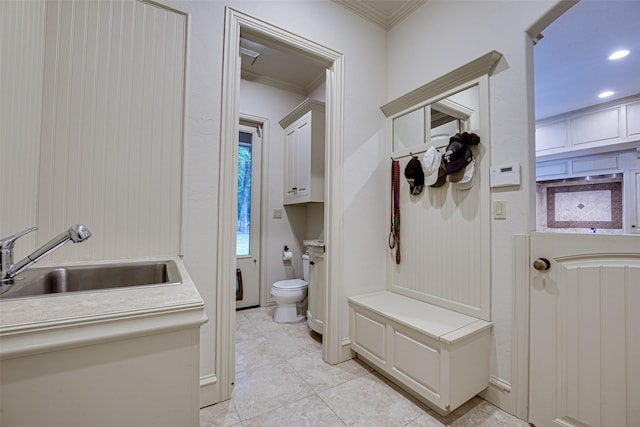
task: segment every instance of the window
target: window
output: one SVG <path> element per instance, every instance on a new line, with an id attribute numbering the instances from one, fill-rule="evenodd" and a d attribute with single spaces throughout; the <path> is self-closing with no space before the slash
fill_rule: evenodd
<path id="1" fill-rule="evenodd" d="M 252 169 L 252 134 L 243 132 L 239 132 L 238 162 L 237 200 L 236 251 L 236 256 L 246 256 L 250 255 L 250 251 L 251 211 L 251 199 Z"/>

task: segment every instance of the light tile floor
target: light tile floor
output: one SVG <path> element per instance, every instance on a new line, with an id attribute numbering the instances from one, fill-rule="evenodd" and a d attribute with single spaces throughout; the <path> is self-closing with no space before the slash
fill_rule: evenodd
<path id="1" fill-rule="evenodd" d="M 528 427 L 528 423 L 513 417 L 481 399 L 476 397 L 444 419 L 385 379 L 362 362 L 356 359 L 332 366 L 322 361 L 322 346 L 319 336 L 309 330 L 305 323 L 291 324 L 279 324 L 271 321 L 275 307 L 265 307 L 236 312 L 236 378 L 231 400 L 201 409 L 200 414 L 200 426 L 273 427 L 309 426 L 313 427 L 356 426 L 379 427 L 402 426 L 412 427 L 467 426 L 499 427 L 508 426 Z"/>

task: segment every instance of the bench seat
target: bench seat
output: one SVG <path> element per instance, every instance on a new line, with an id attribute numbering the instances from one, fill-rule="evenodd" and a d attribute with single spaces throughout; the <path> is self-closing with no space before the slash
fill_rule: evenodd
<path id="1" fill-rule="evenodd" d="M 489 385 L 489 366 L 492 323 L 389 291 L 381 291 L 373 293 L 349 297 L 350 327 L 351 349 L 372 366 L 427 404 L 441 415 L 449 414 Z"/>

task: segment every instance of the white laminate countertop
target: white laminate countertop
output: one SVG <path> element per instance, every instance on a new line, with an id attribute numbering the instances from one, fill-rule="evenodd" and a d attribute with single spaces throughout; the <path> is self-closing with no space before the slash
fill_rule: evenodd
<path id="1" fill-rule="evenodd" d="M 125 319 L 144 319 L 148 323 L 143 327 L 150 330 L 155 326 L 149 326 L 152 318 L 156 324 L 166 323 L 161 327 L 172 327 L 168 319 L 173 318 L 175 322 L 197 323 L 202 324 L 207 321 L 203 301 L 187 271 L 180 257 L 155 257 L 123 260 L 95 261 L 63 264 L 68 266 L 159 261 L 174 261 L 182 278 L 182 284 L 162 284 L 137 287 L 90 291 L 42 296 L 0 300 L 0 339 L 2 343 L 0 354 L 4 355 L 10 341 L 22 335 L 20 346 L 26 345 L 24 341 L 25 337 L 41 335 L 46 331 L 50 332 L 76 328 L 76 332 L 81 327 L 86 329 L 90 325 L 100 325 L 104 330 L 104 325 L 118 322 L 123 326 L 117 326 L 124 331 Z M 184 316 L 188 312 L 189 320 Z M 162 315 L 168 315 L 158 321 Z M 51 339 L 49 333 L 45 339 Z M 88 339 L 90 334 L 86 333 Z"/>

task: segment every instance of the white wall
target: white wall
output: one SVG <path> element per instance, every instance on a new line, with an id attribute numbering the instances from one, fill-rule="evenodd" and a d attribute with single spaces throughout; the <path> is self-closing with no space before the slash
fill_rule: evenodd
<path id="1" fill-rule="evenodd" d="M 492 221 L 492 303 L 492 319 L 495 324 L 492 351 L 491 374 L 508 385 L 512 380 L 513 286 L 513 234 L 530 232 L 532 221 L 534 184 L 532 122 L 532 65 L 529 57 L 532 47 L 525 32 L 553 7 L 558 1 L 437 1 L 431 0 L 389 32 L 388 43 L 388 101 L 392 100 L 492 50 L 496 50 L 504 55 L 490 81 L 491 165 L 519 162 L 522 167 L 522 185 L 515 189 L 493 190 L 491 200 L 507 200 L 507 220 Z M 491 387 L 486 397 L 509 412 L 513 406 L 512 396 Z"/>

